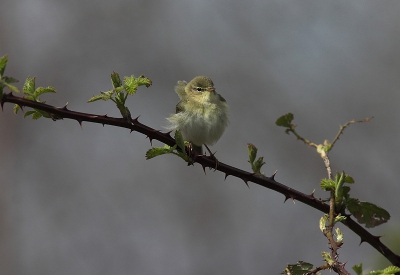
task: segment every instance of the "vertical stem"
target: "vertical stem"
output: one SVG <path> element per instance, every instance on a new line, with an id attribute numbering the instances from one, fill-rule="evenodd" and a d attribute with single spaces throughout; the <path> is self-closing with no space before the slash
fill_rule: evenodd
<path id="1" fill-rule="evenodd" d="M 335 200 L 335 192 L 336 191 L 332 190 L 330 192 L 330 208 L 329 213 L 328 226 L 330 234 L 331 236 L 332 229 L 333 231 L 334 219 Z M 323 157 L 323 160 L 325 164 L 327 171 L 328 175 L 328 179 L 332 179 L 332 174 L 331 170 L 329 157 L 327 152 Z"/>

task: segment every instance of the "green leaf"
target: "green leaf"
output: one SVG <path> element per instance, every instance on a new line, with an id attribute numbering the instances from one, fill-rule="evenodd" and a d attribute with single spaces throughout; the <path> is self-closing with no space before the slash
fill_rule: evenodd
<path id="1" fill-rule="evenodd" d="M 343 196 L 345 199 L 349 199 L 349 193 L 351 189 L 349 186 L 343 186 Z"/>
<path id="2" fill-rule="evenodd" d="M 96 95 L 92 97 L 87 101 L 88 103 L 100 100 L 102 100 L 104 96 L 101 94 L 100 95 Z"/>
<path id="3" fill-rule="evenodd" d="M 1 57 L 0 60 L 0 76 L 1 78 L 4 74 L 5 69 L 8 61 L 8 55 L 5 55 Z"/>
<path id="4" fill-rule="evenodd" d="M 185 145 L 183 137 L 180 130 L 176 130 L 175 133 L 175 140 L 178 146 L 182 151 L 182 152 L 186 152 L 185 147 Z"/>
<path id="5" fill-rule="evenodd" d="M 363 274 L 362 269 L 362 263 L 358 264 L 352 267 L 352 268 L 356 273 L 356 275 L 361 275 Z"/>
<path id="6" fill-rule="evenodd" d="M 30 94 L 33 95 L 35 91 L 35 77 L 32 78 L 28 77 L 25 82 L 23 88 L 24 93 Z"/>
<path id="7" fill-rule="evenodd" d="M 106 101 L 109 100 L 115 91 L 114 90 L 110 90 L 106 92 L 103 92 L 103 91 L 99 94 L 94 96 L 88 100 L 88 103 L 93 102 L 98 100 L 102 100 Z"/>
<path id="8" fill-rule="evenodd" d="M 13 108 L 14 115 L 15 113 L 16 115 L 21 108 L 18 104 L 15 104 Z"/>
<path id="9" fill-rule="evenodd" d="M 344 172 L 340 173 L 342 174 L 336 173 L 335 180 L 335 206 L 338 211 L 342 208 L 343 196 L 343 185 L 345 181 L 345 174 Z"/>
<path id="10" fill-rule="evenodd" d="M 347 183 L 352 184 L 355 182 L 353 178 L 349 175 L 347 175 L 346 174 L 345 179 L 344 181 Z"/>
<path id="11" fill-rule="evenodd" d="M 117 88 L 122 86 L 122 82 L 118 73 L 114 72 L 111 75 L 112 84 L 114 88 Z"/>
<path id="12" fill-rule="evenodd" d="M 292 127 L 292 125 L 291 123 L 294 118 L 294 115 L 291 113 L 287 113 L 289 114 L 286 114 L 277 119 L 276 124 L 278 126 L 290 128 Z"/>
<path id="13" fill-rule="evenodd" d="M 148 78 L 147 78 L 143 75 L 142 74 L 139 78 L 135 78 L 133 74 L 132 76 L 128 77 L 124 77 L 124 82 L 125 86 L 124 87 L 128 94 L 132 95 L 136 93 L 138 86 L 143 86 L 144 84 L 147 88 L 148 87 L 152 84 L 152 81 Z"/>
<path id="14" fill-rule="evenodd" d="M 400 272 L 400 268 L 396 266 L 390 266 L 388 267 L 383 270 L 383 274 L 394 274 Z"/>
<path id="15" fill-rule="evenodd" d="M 146 158 L 147 160 L 158 156 L 160 155 L 167 154 L 171 153 L 176 147 L 176 145 L 172 147 L 165 145 L 165 146 L 161 148 L 162 147 L 157 147 L 149 149 L 146 153 Z"/>
<path id="16" fill-rule="evenodd" d="M 45 118 L 49 118 L 53 119 L 54 116 L 55 118 L 55 116 L 45 111 L 40 110 L 36 109 L 35 108 L 36 113 L 40 113 L 38 114 L 42 115 L 37 118 L 40 118 L 42 116 L 45 117 Z"/>
<path id="17" fill-rule="evenodd" d="M 400 272 L 400 268 L 395 266 L 390 266 L 382 270 L 372 271 L 369 273 L 367 274 L 374 275 L 392 275 L 396 273 Z"/>
<path id="18" fill-rule="evenodd" d="M 335 262 L 332 260 L 331 254 L 327 252 L 324 251 L 321 253 L 324 260 L 330 265 L 331 265 Z"/>
<path id="19" fill-rule="evenodd" d="M 152 81 L 148 78 L 143 75 L 141 75 L 137 80 L 138 86 L 143 86 L 144 84 L 147 88 L 152 85 Z"/>
<path id="20" fill-rule="evenodd" d="M 105 101 L 109 100 L 115 92 L 115 90 L 110 90 L 106 92 L 101 92 L 101 93 L 103 96 L 102 100 L 103 99 Z"/>
<path id="21" fill-rule="evenodd" d="M 34 114 L 35 113 L 37 112 L 35 111 L 31 111 L 33 110 L 29 111 L 24 114 L 24 118 L 28 117 L 29 116 Z"/>
<path id="22" fill-rule="evenodd" d="M 12 77 L 4 76 L 1 78 L 3 79 L 5 83 L 15 83 L 20 81 Z"/>
<path id="23" fill-rule="evenodd" d="M 252 168 L 253 172 L 257 174 L 262 175 L 261 170 L 262 166 L 265 164 L 267 164 L 263 161 L 263 157 L 259 157 L 252 165 Z"/>
<path id="24" fill-rule="evenodd" d="M 347 208 L 350 212 L 356 218 L 359 223 L 364 224 L 368 228 L 372 228 L 386 222 L 390 219 L 390 214 L 384 209 L 374 204 L 367 202 L 357 200 L 359 199 L 350 198 L 347 202 Z"/>
<path id="25" fill-rule="evenodd" d="M 320 218 L 319 226 L 322 233 L 323 231 L 324 233 L 324 231 L 326 228 L 326 224 L 328 220 L 328 215 L 326 214 Z"/>
<path id="26" fill-rule="evenodd" d="M 334 220 L 335 223 L 341 222 L 345 220 L 346 220 L 346 216 L 343 216 L 340 214 L 336 216 Z"/>
<path id="27" fill-rule="evenodd" d="M 46 87 L 40 87 L 35 90 L 34 95 L 36 97 L 40 96 L 41 94 L 48 93 L 56 93 L 56 89 L 50 86 Z"/>
<path id="28" fill-rule="evenodd" d="M 385 273 L 389 274 L 393 274 L 398 273 L 400 272 L 400 268 L 396 266 L 390 266 L 385 269 L 384 270 Z"/>
<path id="29" fill-rule="evenodd" d="M 343 242 L 344 234 L 339 230 L 341 229 L 337 228 L 335 229 L 336 237 L 336 241 L 341 243 Z"/>
<path id="30" fill-rule="evenodd" d="M 281 271 L 281 274 L 292 275 L 303 275 L 303 274 L 308 272 L 309 271 L 313 268 L 313 265 L 309 263 L 301 261 L 297 261 L 299 262 L 295 264 L 288 264 L 288 265 L 282 273 Z"/>
<path id="31" fill-rule="evenodd" d="M 137 79 L 136 79 L 133 74 L 131 77 L 124 77 L 125 90 L 129 93 L 128 94 L 132 95 L 136 93 L 138 85 Z"/>
<path id="32" fill-rule="evenodd" d="M 36 111 L 32 114 L 32 119 L 36 120 L 42 117 L 42 114 L 40 112 Z"/>
<path id="33" fill-rule="evenodd" d="M 345 178 L 345 174 L 344 172 L 340 173 L 342 174 L 336 173 L 335 178 L 336 190 L 340 190 L 344 183 Z"/>
<path id="34" fill-rule="evenodd" d="M 333 180 L 324 178 L 325 179 L 321 179 L 320 185 L 322 189 L 324 189 L 326 191 L 334 190 L 335 188 L 335 182 Z"/>
<path id="35" fill-rule="evenodd" d="M 248 162 L 252 164 L 253 164 L 256 158 L 258 149 L 252 144 L 250 143 L 247 144 L 248 150 L 249 160 Z"/>
<path id="36" fill-rule="evenodd" d="M 178 156 L 184 160 L 185 161 L 189 163 L 191 161 L 190 157 L 186 154 L 186 150 L 185 152 L 178 151 L 177 153 L 173 152 L 172 153 Z"/>
<path id="37" fill-rule="evenodd" d="M 6 83 L 3 84 L 8 87 L 11 91 L 16 93 L 20 93 L 20 91 L 16 86 Z"/>

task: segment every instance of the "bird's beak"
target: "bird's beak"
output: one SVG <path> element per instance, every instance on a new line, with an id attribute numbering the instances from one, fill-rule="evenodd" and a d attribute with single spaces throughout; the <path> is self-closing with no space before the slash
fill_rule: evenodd
<path id="1" fill-rule="evenodd" d="M 211 87 L 213 88 L 208 88 L 207 91 L 208 92 L 212 93 L 215 92 L 215 88 Z"/>

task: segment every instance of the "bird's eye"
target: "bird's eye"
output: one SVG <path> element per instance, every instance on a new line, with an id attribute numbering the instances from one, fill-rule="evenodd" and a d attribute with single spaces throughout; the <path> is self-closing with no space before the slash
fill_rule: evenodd
<path id="1" fill-rule="evenodd" d="M 197 90 L 197 91 L 201 92 L 199 91 L 202 91 L 202 88 L 198 87 Z"/>

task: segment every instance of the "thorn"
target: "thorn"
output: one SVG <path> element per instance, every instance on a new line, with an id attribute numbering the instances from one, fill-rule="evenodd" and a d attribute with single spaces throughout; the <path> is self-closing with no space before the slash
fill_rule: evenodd
<path id="1" fill-rule="evenodd" d="M 290 197 L 289 196 L 285 195 L 284 204 Z"/>
<path id="2" fill-rule="evenodd" d="M 82 125 L 82 120 L 77 120 L 77 121 L 79 124 L 82 130 L 83 130 Z M 104 126 L 104 125 L 103 124 L 103 126 Z"/>
<path id="3" fill-rule="evenodd" d="M 138 118 L 141 116 L 139 115 L 140 116 L 135 117 L 137 118 L 131 119 L 133 123 L 137 123 L 138 122 Z"/>
<path id="4" fill-rule="evenodd" d="M 108 113 L 106 113 L 106 114 L 101 117 L 107 118 L 108 117 Z"/>
<path id="5" fill-rule="evenodd" d="M 274 181 L 276 180 L 274 179 L 276 174 L 277 174 L 278 170 L 276 170 L 273 174 L 273 175 L 268 178 Z"/>
<path id="6" fill-rule="evenodd" d="M 248 182 L 248 180 L 242 178 L 242 179 L 245 183 L 250 190 L 250 188 Z"/>
<path id="7" fill-rule="evenodd" d="M 284 204 L 288 199 L 292 199 L 292 200 L 295 205 L 295 201 L 293 196 L 289 196 L 285 195 L 285 197 Z"/>
<path id="8" fill-rule="evenodd" d="M 146 136 L 146 138 L 148 138 L 150 142 L 151 146 L 153 146 L 152 143 L 153 138 L 149 137 L 151 136 Z M 132 129 L 131 132 L 133 131 Z"/>
<path id="9" fill-rule="evenodd" d="M 224 180 L 226 180 L 226 178 L 230 175 L 227 173 L 225 173 L 225 177 Z"/>
<path id="10" fill-rule="evenodd" d="M 69 103 L 67 102 L 64 107 L 60 108 L 63 110 L 64 110 L 68 111 L 67 106 Z"/>
<path id="11" fill-rule="evenodd" d="M 380 241 L 380 238 L 383 236 L 374 236 L 372 237 L 378 241 Z"/>
<path id="12" fill-rule="evenodd" d="M 314 196 L 315 190 L 316 189 L 314 189 L 311 194 L 310 196 L 313 198 L 316 198 Z"/>
<path id="13" fill-rule="evenodd" d="M 203 164 L 201 164 L 203 170 L 205 175 L 206 175 L 206 169 L 205 171 L 206 166 Z"/>
<path id="14" fill-rule="evenodd" d="M 163 133 L 165 136 L 170 136 L 168 137 L 172 136 L 169 134 L 171 134 L 173 130 Z"/>
<path id="15" fill-rule="evenodd" d="M 359 245 L 360 245 L 365 242 L 365 240 L 361 238 Z"/>

